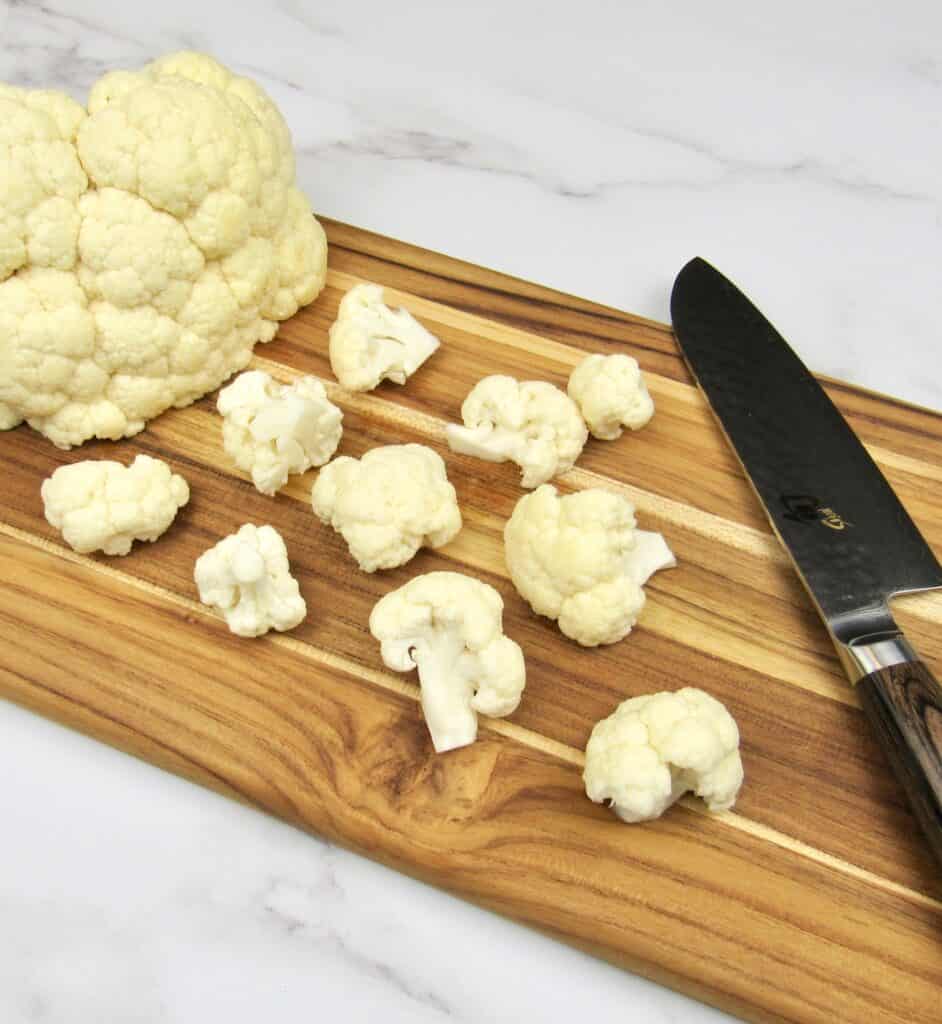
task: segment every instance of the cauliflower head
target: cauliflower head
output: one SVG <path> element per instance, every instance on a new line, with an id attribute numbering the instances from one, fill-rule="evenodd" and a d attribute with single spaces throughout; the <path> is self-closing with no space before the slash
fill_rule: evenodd
<path id="1" fill-rule="evenodd" d="M 189 500 L 189 488 L 183 477 L 173 473 L 163 461 L 141 454 L 128 466 L 109 460 L 87 460 L 60 467 L 42 484 L 41 492 L 46 520 L 61 532 L 67 543 L 80 554 L 100 550 L 108 555 L 127 555 L 134 540 L 154 542 L 169 528 L 177 513 Z"/>
<path id="2" fill-rule="evenodd" d="M 280 632 L 293 628 L 303 620 L 306 614 L 306 604 L 290 571 L 286 547 L 279 533 L 269 525 L 244 524 L 237 532 L 226 537 L 199 557 L 195 563 L 194 576 L 201 602 L 219 610 L 225 619 L 231 632 L 242 637 L 255 637 L 266 633 L 273 628 Z"/>
<path id="3" fill-rule="evenodd" d="M 386 666 L 403 673 L 418 667 L 423 712 L 436 752 L 440 753 L 473 743 L 477 734 L 477 713 L 499 718 L 510 714 L 518 707 L 525 684 L 525 662 L 520 646 L 502 633 L 503 600 L 493 587 L 463 574 L 451 572 L 434 572 L 418 576 L 384 597 L 374 606 L 369 622 L 372 635 L 381 642 L 381 655 Z"/>
<path id="4" fill-rule="evenodd" d="M 0 430 L 25 421 L 64 449 L 94 437 L 116 439 L 138 433 L 150 419 L 172 406 L 185 407 L 247 364 L 255 343 L 272 339 L 278 323 L 318 296 L 326 277 L 326 239 L 296 181 L 289 131 L 276 107 L 260 87 L 201 54 L 181 53 L 161 58 L 138 72 L 114 71 L 92 87 L 87 111 L 63 94 L 0 86 L 0 398 Z"/>
<path id="5" fill-rule="evenodd" d="M 568 382 L 568 394 L 577 404 L 593 436 L 605 440 L 614 440 L 621 435 L 623 426 L 636 431 L 649 422 L 654 412 L 654 405 L 636 360 L 625 354 L 602 355 L 592 354 L 583 359 L 573 371 Z"/>
<path id="6" fill-rule="evenodd" d="M 217 409 L 223 417 L 223 446 L 239 468 L 251 474 L 254 485 L 262 494 L 273 495 L 287 482 L 289 474 L 300 473 L 329 461 L 339 444 L 342 434 L 342 411 L 328 400 L 323 384 L 314 377 L 304 377 L 290 385 L 279 384 L 263 371 L 250 371 L 241 374 L 218 394 Z"/>
<path id="7" fill-rule="evenodd" d="M 396 567 L 409 561 L 422 546 L 437 548 L 449 542 L 460 530 L 462 521 L 454 487 L 447 478 L 444 461 L 435 451 L 423 445 L 407 444 L 383 446 L 369 450 L 359 459 L 341 456 L 321 469 L 312 489 L 312 507 L 318 517 L 342 535 L 360 568 L 367 572 Z"/>
<path id="8" fill-rule="evenodd" d="M 622 702 L 613 714 L 595 725 L 587 745 L 584 779 L 587 794 L 594 803 L 608 802 L 619 819 L 631 823 L 655 819 L 687 792 L 694 792 L 715 813 L 732 808 L 745 776 L 739 752 L 739 732 L 735 721 L 721 702 L 700 689 L 690 688 L 636 697 Z"/>
<path id="9" fill-rule="evenodd" d="M 516 589 L 537 613 L 558 621 L 561 632 L 585 646 L 614 643 L 628 634 L 645 604 L 643 585 L 654 571 L 677 564 L 661 534 L 637 530 L 633 506 L 623 496 L 596 488 L 560 497 L 553 486 L 545 484 L 519 500 L 504 530 L 506 564 Z"/>
<path id="10" fill-rule="evenodd" d="M 480 380 L 467 395 L 461 409 L 464 426 L 449 424 L 446 429 L 447 441 L 452 450 L 493 462 L 513 461 L 522 468 L 522 487 L 533 488 L 571 468 L 581 453 L 588 437 L 586 425 L 574 401 L 553 385 L 540 381 L 520 382 L 506 375 L 491 375 Z"/>
<path id="11" fill-rule="evenodd" d="M 349 290 L 341 301 L 337 318 L 329 331 L 329 357 L 333 371 L 342 386 L 351 391 L 373 390 L 384 378 L 402 385 L 439 347 L 439 340 L 404 309 L 393 310 L 384 304 L 382 286 L 362 282 Z"/>

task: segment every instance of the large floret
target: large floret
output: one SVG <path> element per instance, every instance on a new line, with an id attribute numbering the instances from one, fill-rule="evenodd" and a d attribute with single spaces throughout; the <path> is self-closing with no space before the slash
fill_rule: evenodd
<path id="1" fill-rule="evenodd" d="M 506 565 L 517 590 L 538 614 L 557 620 L 561 632 L 585 646 L 614 643 L 629 633 L 645 603 L 643 585 L 654 571 L 677 564 L 661 534 L 636 529 L 633 506 L 623 496 L 593 488 L 560 498 L 554 486 L 545 484 L 519 500 L 504 531 Z"/>
<path id="2" fill-rule="evenodd" d="M 492 462 L 514 461 L 522 468 L 522 487 L 533 488 L 572 467 L 586 443 L 588 431 L 577 406 L 566 394 L 547 382 L 537 381 L 520 382 L 506 375 L 491 375 L 480 380 L 465 398 L 461 410 L 464 426 L 449 424 L 446 430 L 447 441 L 452 450 Z"/>
<path id="3" fill-rule="evenodd" d="M 41 490 L 46 520 L 60 531 L 71 547 L 80 554 L 100 550 L 109 555 L 127 555 L 135 540 L 154 542 L 169 528 L 179 509 L 189 501 L 189 488 L 185 480 L 160 460 L 141 454 L 128 466 L 109 460 L 87 460 L 60 467 L 43 483 Z"/>
<path id="4" fill-rule="evenodd" d="M 278 323 L 320 293 L 326 276 L 326 236 L 294 182 L 294 159 L 288 130 L 276 107 L 258 86 L 202 54 L 182 53 L 159 59 L 138 72 L 107 73 L 92 89 L 87 112 L 64 95 L 0 86 L 0 233 L 0 430 L 25 421 L 65 449 L 95 436 L 114 439 L 132 435 L 167 407 L 188 405 L 247 364 L 255 343 L 272 339 Z"/>
<path id="5" fill-rule="evenodd" d="M 423 711 L 436 752 L 440 753 L 473 743 L 477 734 L 477 713 L 499 718 L 510 714 L 517 708 L 525 685 L 525 664 L 520 646 L 502 633 L 503 600 L 493 587 L 467 576 L 451 572 L 433 572 L 413 578 L 407 584 L 381 598 L 370 615 L 370 631 L 381 643 L 382 659 L 387 666 L 402 673 L 418 667 Z"/>
<path id="6" fill-rule="evenodd" d="M 369 450 L 360 459 L 344 456 L 335 459 L 320 471 L 312 489 L 312 507 L 318 517 L 342 534 L 360 568 L 367 572 L 396 567 L 409 561 L 422 546 L 437 548 L 449 542 L 460 530 L 462 522 L 454 488 L 447 478 L 444 461 L 433 449 L 417 444 L 383 446 Z"/>

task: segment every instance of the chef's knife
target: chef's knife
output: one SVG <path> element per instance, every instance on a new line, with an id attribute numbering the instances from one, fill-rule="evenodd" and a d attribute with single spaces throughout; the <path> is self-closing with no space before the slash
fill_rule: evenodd
<path id="1" fill-rule="evenodd" d="M 777 331 L 730 281 L 699 257 L 686 264 L 676 279 L 670 300 L 673 329 L 688 364 L 705 395 L 831 635 L 839 655 L 937 858 L 942 864 L 942 689 L 901 633 L 888 607 L 889 598 L 903 593 L 942 587 L 942 568 L 879 469 L 822 388 Z"/>

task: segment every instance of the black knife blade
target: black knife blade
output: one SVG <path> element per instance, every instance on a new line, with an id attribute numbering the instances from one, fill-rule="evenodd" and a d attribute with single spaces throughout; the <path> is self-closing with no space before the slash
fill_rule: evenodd
<path id="1" fill-rule="evenodd" d="M 907 793 L 936 854 L 942 863 L 942 690 L 902 636 L 888 607 L 890 598 L 901 593 L 942 587 L 942 567 L 877 466 L 818 382 L 763 314 L 725 276 L 699 257 L 687 263 L 676 279 L 670 300 L 673 329 L 687 363 L 708 400 L 770 520 L 828 628 L 844 665 Z"/>

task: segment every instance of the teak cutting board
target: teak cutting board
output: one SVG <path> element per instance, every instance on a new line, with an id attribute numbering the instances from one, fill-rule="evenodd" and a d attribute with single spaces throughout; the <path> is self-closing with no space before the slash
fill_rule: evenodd
<path id="1" fill-rule="evenodd" d="M 466 524 L 454 542 L 389 573 L 358 572 L 341 539 L 309 511 L 310 472 L 273 499 L 258 494 L 224 455 L 213 396 L 160 417 L 135 439 L 63 453 L 24 426 L 0 437 L 4 498 L 0 520 L 0 694 L 156 764 L 741 1016 L 756 1021 L 938 1023 L 942 1018 L 942 881 L 870 734 L 820 623 L 680 359 L 669 328 L 329 221 L 331 271 L 325 292 L 256 351 L 255 365 L 286 381 L 307 372 L 322 378 L 344 412 L 343 454 L 358 455 L 375 445 L 414 441 L 431 445 L 445 456 Z M 453 455 L 442 439 L 473 382 L 495 371 L 559 384 L 587 351 L 632 353 L 644 368 L 658 411 L 648 428 L 614 442 L 590 441 L 576 468 L 555 482 L 564 491 L 603 485 L 633 500 L 641 526 L 665 533 L 680 565 L 653 578 L 640 624 L 625 642 L 593 651 L 580 648 L 529 611 L 506 577 L 501 530 L 521 493 L 518 468 Z M 366 625 L 373 602 L 414 575 L 437 569 L 465 571 L 494 585 L 505 599 L 505 629 L 525 650 L 529 678 L 522 706 L 508 721 L 485 721 L 474 746 L 435 757 L 420 714 L 416 678 L 386 671 Z M 747 782 L 734 812 L 712 817 L 689 799 L 654 824 L 629 828 L 583 796 L 582 751 L 593 723 L 630 695 L 685 685 L 705 687 L 728 706 L 740 724 Z M 91 457 L 130 458 L 139 451 L 165 458 L 191 485 L 192 499 L 165 537 L 122 558 L 75 556 L 43 518 L 39 485 L 58 465 Z M 191 572 L 197 555 L 245 522 L 272 523 L 282 533 L 309 609 L 307 621 L 290 633 L 243 641 L 197 601 Z M 441 350 L 405 385 L 354 396 L 338 390 L 328 366 L 327 332 L 343 292 L 360 278 L 381 283 L 443 340 Z M 942 550 L 942 417 L 832 381 L 827 387 L 886 473 L 931 544 Z M 942 595 L 901 601 L 900 618 L 936 674 L 942 673 Z"/>

